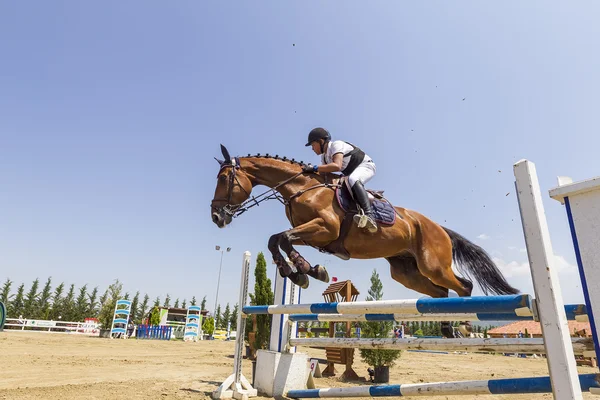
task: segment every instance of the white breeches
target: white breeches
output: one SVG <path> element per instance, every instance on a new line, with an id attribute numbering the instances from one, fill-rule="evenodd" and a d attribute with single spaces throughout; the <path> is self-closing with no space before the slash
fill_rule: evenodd
<path id="1" fill-rule="evenodd" d="M 376 171 L 376 166 L 374 162 L 370 161 L 365 161 L 358 166 L 348 177 L 348 182 L 351 188 L 356 182 L 360 180 L 364 185 L 375 175 Z"/>

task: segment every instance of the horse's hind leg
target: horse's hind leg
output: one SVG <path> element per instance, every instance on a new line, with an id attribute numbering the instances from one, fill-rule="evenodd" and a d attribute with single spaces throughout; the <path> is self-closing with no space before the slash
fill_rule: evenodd
<path id="1" fill-rule="evenodd" d="M 390 265 L 390 270 L 392 278 L 406 287 L 420 293 L 428 295 L 434 298 L 443 298 L 448 297 L 448 289 L 444 287 L 435 284 L 421 273 L 418 268 L 415 258 L 411 255 L 404 255 L 386 258 Z"/>
<path id="2" fill-rule="evenodd" d="M 431 240 L 427 235 L 423 235 L 420 246 L 415 251 L 415 255 L 419 271 L 437 285 L 453 290 L 461 297 L 466 297 L 471 296 L 473 285 L 471 282 L 463 278 L 457 277 L 452 269 L 452 244 L 445 232 L 441 231 L 442 235 L 435 237 L 436 241 Z"/>
<path id="3" fill-rule="evenodd" d="M 434 298 L 444 298 L 448 297 L 448 288 L 440 286 L 434 283 L 420 272 L 415 259 L 412 255 L 406 255 L 387 258 L 390 265 L 390 270 L 392 278 L 406 287 L 420 293 L 428 295 Z M 441 322 L 442 336 L 449 338 L 454 337 L 452 325 L 448 322 Z"/>
<path id="4" fill-rule="evenodd" d="M 452 268 L 452 243 L 446 233 L 440 228 L 430 223 L 432 225 L 426 225 L 428 230 L 426 235 L 421 231 L 420 246 L 415 250 L 417 263 L 420 272 L 437 285 L 453 290 L 461 297 L 470 297 L 473 289 L 473 284 L 466 279 L 456 276 Z M 469 322 L 461 322 L 461 328 L 465 333 L 470 332 L 471 327 Z"/>

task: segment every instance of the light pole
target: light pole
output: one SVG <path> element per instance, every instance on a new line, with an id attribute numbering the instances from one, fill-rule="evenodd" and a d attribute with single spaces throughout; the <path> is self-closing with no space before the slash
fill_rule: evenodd
<path id="1" fill-rule="evenodd" d="M 216 314 L 218 298 L 220 282 L 221 271 L 222 265 L 223 255 L 225 250 L 222 250 L 218 245 L 214 247 L 216 250 L 221 252 L 221 256 L 220 263 L 218 278 L 216 295 L 215 302 L 214 311 L 215 315 L 213 317 L 214 326 L 213 329 L 213 337 L 216 330 Z M 228 252 L 232 249 L 229 247 L 227 247 L 226 251 Z"/>

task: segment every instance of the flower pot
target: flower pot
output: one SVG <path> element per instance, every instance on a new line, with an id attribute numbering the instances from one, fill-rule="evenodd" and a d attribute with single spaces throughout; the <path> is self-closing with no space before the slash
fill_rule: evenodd
<path id="1" fill-rule="evenodd" d="M 374 368 L 374 383 L 388 383 L 389 381 L 389 366 L 378 366 Z"/>
<path id="2" fill-rule="evenodd" d="M 110 334 L 111 330 L 109 329 L 100 329 L 99 333 L 99 337 L 104 338 L 110 338 Z"/>

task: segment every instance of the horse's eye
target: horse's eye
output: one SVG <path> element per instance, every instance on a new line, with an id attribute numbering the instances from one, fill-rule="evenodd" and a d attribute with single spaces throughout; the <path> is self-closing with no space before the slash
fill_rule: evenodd
<path id="1" fill-rule="evenodd" d="M 218 179 L 220 183 L 226 183 L 227 181 L 227 176 L 225 175 L 220 175 Z"/>

